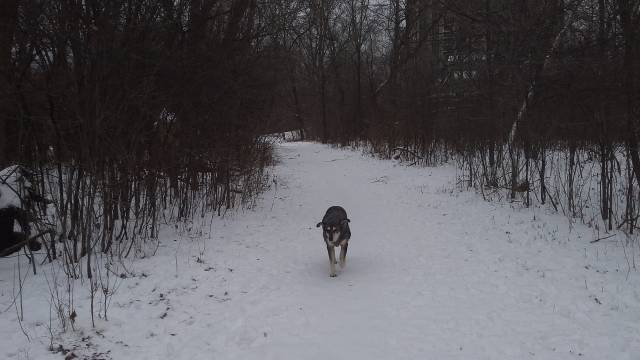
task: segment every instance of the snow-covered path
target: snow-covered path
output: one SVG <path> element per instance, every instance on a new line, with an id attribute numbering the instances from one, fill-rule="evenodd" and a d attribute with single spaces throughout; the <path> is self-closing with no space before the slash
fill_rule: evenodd
<path id="1" fill-rule="evenodd" d="M 285 143 L 277 146 L 280 162 L 275 170 L 276 180 L 255 209 L 213 220 L 210 240 L 193 240 L 184 232 L 166 231 L 158 255 L 132 263 L 132 270 L 139 276 L 122 280 L 109 311 L 109 321 L 98 321 L 98 332 L 90 329 L 85 295 L 77 305 L 79 333 L 66 335 L 60 340 L 68 347 L 77 346 L 76 354 L 110 351 L 105 356 L 115 359 L 601 359 L 640 359 L 640 275 L 628 268 L 621 246 L 610 241 L 588 244 L 594 235 L 588 227 L 575 224 L 570 233 L 567 218 L 538 209 L 513 209 L 509 205 L 484 202 L 474 193 L 454 190 L 454 167 L 411 168 L 312 143 Z M 343 205 L 350 217 L 352 234 L 346 268 L 335 278 L 328 277 L 328 260 L 320 230 L 314 227 L 330 205 Z M 48 330 L 33 317 L 27 316 L 27 331 L 31 331 L 32 343 L 27 344 L 15 323 L 15 311 L 0 313 L 2 352 L 18 359 L 26 353 L 14 344 L 30 348 L 31 358 L 41 358 L 48 343 Z M 0 303 L 3 309 L 11 302 L 11 265 L 2 265 Z M 25 293 L 44 283 L 34 277 Z M 39 312 L 48 315 L 48 305 Z"/>

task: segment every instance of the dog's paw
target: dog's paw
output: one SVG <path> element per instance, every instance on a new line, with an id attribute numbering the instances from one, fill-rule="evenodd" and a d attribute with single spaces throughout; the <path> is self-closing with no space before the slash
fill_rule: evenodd
<path id="1" fill-rule="evenodd" d="M 331 277 L 335 277 L 338 275 L 336 273 L 332 273 L 328 275 Z"/>

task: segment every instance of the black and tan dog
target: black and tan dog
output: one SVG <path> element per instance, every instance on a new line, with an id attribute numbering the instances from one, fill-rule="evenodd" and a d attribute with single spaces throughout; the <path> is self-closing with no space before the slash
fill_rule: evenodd
<path id="1" fill-rule="evenodd" d="M 347 217 L 346 211 L 341 206 L 331 206 L 326 212 L 321 222 L 316 225 L 318 227 L 322 226 L 323 230 L 323 237 L 327 247 L 330 265 L 330 277 L 336 277 L 336 270 L 335 266 L 336 262 L 334 250 L 336 246 L 341 246 L 340 259 L 340 265 L 342 269 L 346 264 L 346 257 L 348 245 L 348 242 L 351 236 L 349 225 L 350 220 Z"/>

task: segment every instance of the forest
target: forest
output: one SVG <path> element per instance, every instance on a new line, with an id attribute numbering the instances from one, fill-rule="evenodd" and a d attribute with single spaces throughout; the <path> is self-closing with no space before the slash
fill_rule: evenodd
<path id="1" fill-rule="evenodd" d="M 190 221 L 211 212 L 221 215 L 238 207 L 251 207 L 259 194 L 272 185 L 268 168 L 277 162 L 269 135 L 294 130 L 299 138 L 362 151 L 373 156 L 400 161 L 409 167 L 456 163 L 458 186 L 474 189 L 486 199 L 504 199 L 526 207 L 537 203 L 605 232 L 618 230 L 632 236 L 637 230 L 640 213 L 640 2 L 633 0 L 62 0 L 5 0 L 0 5 L 0 167 L 5 169 L 0 180 L 17 179 L 27 220 L 21 222 L 26 242 L 39 238 L 48 261 L 62 257 L 67 277 L 93 279 L 96 257 L 125 258 L 142 254 L 142 247 L 157 240 L 161 224 Z"/>
<path id="2" fill-rule="evenodd" d="M 30 168 L 39 192 L 55 197 L 55 218 L 60 231 L 50 239 L 68 237 L 82 245 L 81 254 L 96 246 L 97 235 L 101 252 L 110 249 L 112 241 L 155 235 L 158 210 L 172 207 L 176 218 L 192 217 L 198 208 L 219 211 L 251 198 L 260 189 L 264 168 L 270 161 L 270 149 L 260 136 L 280 131 L 298 129 L 302 137 L 345 146 L 364 147 L 380 157 L 402 157 L 414 164 L 431 164 L 453 156 L 466 171 L 465 183 L 483 189 L 508 189 L 513 200 L 521 192 L 527 205 L 533 196 L 574 216 L 580 213 L 578 186 L 585 161 L 597 161 L 601 216 L 610 228 L 624 224 L 631 233 L 635 228 L 640 170 L 638 149 L 640 9 L 637 0 L 506 1 L 366 0 L 102 1 L 42 1 L 14 0 L 2 2 L 0 36 L 0 137 L 2 167 L 18 163 Z M 549 169 L 560 168 L 562 193 L 549 188 Z M 44 209 L 33 209 L 33 218 L 43 218 Z"/>

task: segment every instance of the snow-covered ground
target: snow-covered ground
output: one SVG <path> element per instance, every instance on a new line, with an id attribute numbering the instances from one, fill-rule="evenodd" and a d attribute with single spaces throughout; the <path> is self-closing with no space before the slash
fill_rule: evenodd
<path id="1" fill-rule="evenodd" d="M 540 208 L 522 209 L 503 203 L 484 202 L 476 193 L 455 190 L 455 167 L 416 168 L 360 156 L 358 152 L 335 149 L 312 143 L 284 143 L 276 146 L 281 161 L 274 170 L 275 180 L 256 208 L 186 227 L 166 228 L 155 256 L 125 263 L 132 276 L 117 280 L 118 289 L 108 306 L 108 321 L 96 319 L 96 329 L 91 329 L 88 286 L 75 284 L 76 329 L 53 337 L 54 348 L 71 349 L 78 357 L 121 359 L 616 359 L 640 359 L 640 275 L 632 268 L 639 249 L 625 245 L 620 235 L 591 244 L 595 231 Z M 0 260 L 0 359 L 60 359 L 65 355 L 50 352 L 50 295 L 46 279 L 52 280 L 51 265 L 43 265 L 35 278 L 22 261 L 24 319 L 22 325 L 30 340 L 22 333 L 13 304 L 17 257 Z M 335 279 L 328 276 L 328 259 L 320 231 L 315 226 L 330 205 L 343 205 L 350 216 L 352 233 L 346 267 Z M 51 324 L 55 332 L 59 324 L 54 315 Z M 195 235 L 204 229 L 202 239 Z"/>

